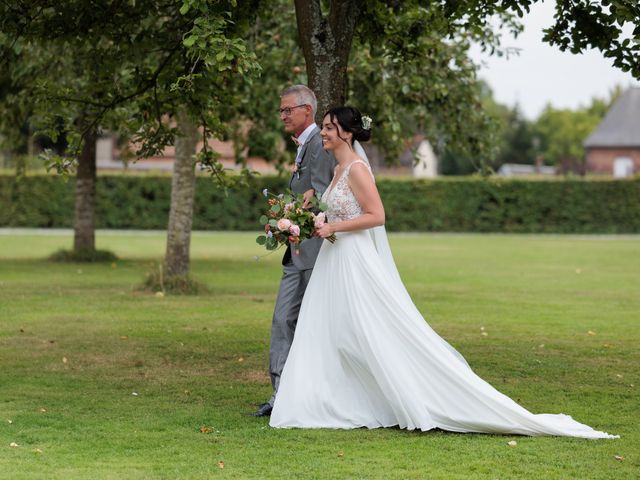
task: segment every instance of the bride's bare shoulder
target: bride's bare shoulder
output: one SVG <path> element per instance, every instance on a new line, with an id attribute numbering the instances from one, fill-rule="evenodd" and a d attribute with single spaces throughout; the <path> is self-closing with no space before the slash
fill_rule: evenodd
<path id="1" fill-rule="evenodd" d="M 372 182 L 373 179 L 373 175 L 370 168 L 368 164 L 363 161 L 359 161 L 351 164 L 350 169 L 349 176 L 350 182 L 354 182 L 357 184 L 368 184 Z"/>

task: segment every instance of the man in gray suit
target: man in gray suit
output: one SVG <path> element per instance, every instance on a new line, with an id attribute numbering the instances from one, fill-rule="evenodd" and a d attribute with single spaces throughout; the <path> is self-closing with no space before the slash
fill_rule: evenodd
<path id="1" fill-rule="evenodd" d="M 312 90 L 303 85 L 294 85 L 284 90 L 281 95 L 280 116 L 286 132 L 293 134 L 292 138 L 298 146 L 294 169 L 288 187 L 297 194 L 303 194 L 306 202 L 312 195 L 321 196 L 328 187 L 332 179 L 336 159 L 323 149 L 320 131 L 314 120 L 317 107 L 316 97 Z M 323 240 L 322 238 L 314 238 L 303 241 L 300 245 L 298 253 L 293 253 L 289 246 L 282 260 L 283 272 L 272 321 L 271 339 L 269 360 L 273 394 L 269 401 L 261 405 L 252 415 L 257 416 L 269 416 L 273 407 L 282 371 L 287 358 L 292 341 L 303 296 Z"/>

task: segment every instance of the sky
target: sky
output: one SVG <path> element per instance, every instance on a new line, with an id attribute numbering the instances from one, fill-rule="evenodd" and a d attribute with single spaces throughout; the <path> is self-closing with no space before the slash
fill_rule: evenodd
<path id="1" fill-rule="evenodd" d="M 500 103 L 510 106 L 518 104 L 525 117 L 533 121 L 548 103 L 557 108 L 568 108 L 573 109 L 589 104 L 593 97 L 607 98 L 611 90 L 617 85 L 625 87 L 640 85 L 631 75 L 612 66 L 612 60 L 604 58 L 600 51 L 594 50 L 578 55 L 560 51 L 558 47 L 550 46 L 542 41 L 543 29 L 553 24 L 555 0 L 546 0 L 532 6 L 530 13 L 523 17 L 524 30 L 516 39 L 505 31 L 501 46 L 515 47 L 521 49 L 519 55 L 508 57 L 492 57 L 481 52 L 479 47 L 471 50 L 471 58 L 478 63 L 483 63 L 479 71 L 479 77 L 485 80 L 493 90 L 494 98 Z"/>

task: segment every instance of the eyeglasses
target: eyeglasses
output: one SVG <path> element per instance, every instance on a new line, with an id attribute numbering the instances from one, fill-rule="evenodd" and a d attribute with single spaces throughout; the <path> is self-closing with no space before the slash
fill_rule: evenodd
<path id="1" fill-rule="evenodd" d="M 280 116 L 281 115 L 283 115 L 287 117 L 291 116 L 292 113 L 295 108 L 304 107 L 308 105 L 306 104 L 299 104 L 301 105 L 296 105 L 291 107 L 287 107 L 279 109 Z"/>

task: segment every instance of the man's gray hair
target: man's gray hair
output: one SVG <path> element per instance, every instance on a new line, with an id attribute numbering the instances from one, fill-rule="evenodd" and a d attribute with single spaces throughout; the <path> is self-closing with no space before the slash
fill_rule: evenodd
<path id="1" fill-rule="evenodd" d="M 282 97 L 290 95 L 295 95 L 297 104 L 306 104 L 311 106 L 312 110 L 312 117 L 315 117 L 317 108 L 317 100 L 315 95 L 313 91 L 305 85 L 300 84 L 288 87 L 282 91 L 281 96 Z"/>

